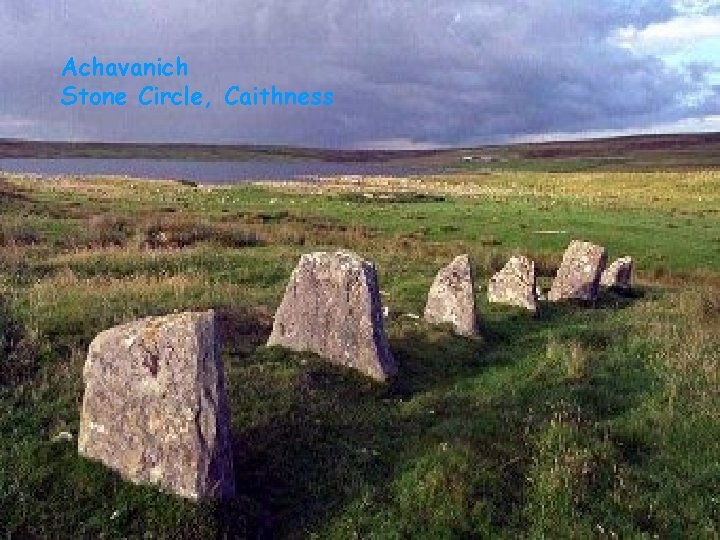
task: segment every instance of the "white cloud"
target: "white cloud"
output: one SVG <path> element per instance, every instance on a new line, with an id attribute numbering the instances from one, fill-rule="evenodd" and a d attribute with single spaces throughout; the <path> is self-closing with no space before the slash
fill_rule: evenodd
<path id="1" fill-rule="evenodd" d="M 629 26 L 619 29 L 612 34 L 611 40 L 619 45 L 633 50 L 651 47 L 663 46 L 672 48 L 685 45 L 689 41 L 695 41 L 703 39 L 720 39 L 720 16 L 698 15 L 685 15 L 663 22 L 653 23 L 642 29 L 638 29 L 633 26 Z"/>

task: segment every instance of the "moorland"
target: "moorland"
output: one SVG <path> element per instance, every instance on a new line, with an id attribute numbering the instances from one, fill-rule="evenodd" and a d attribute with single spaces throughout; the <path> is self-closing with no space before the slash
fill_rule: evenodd
<path id="1" fill-rule="evenodd" d="M 712 167 L 712 150 L 695 165 L 685 150 L 654 162 L 635 149 L 636 167 L 598 164 L 596 149 L 585 156 L 527 145 L 513 152 L 543 151 L 547 166 L 510 160 L 493 165 L 469 163 L 447 173 L 402 179 L 374 179 L 230 186 L 197 186 L 190 183 L 109 178 L 35 178 L 3 172 L 0 183 L 0 525 L 8 537 L 320 537 L 324 538 L 581 537 L 713 537 L 720 534 L 720 494 L 720 172 Z M 77 456 L 76 439 L 83 388 L 82 369 L 89 342 L 101 330 L 142 316 L 209 308 L 219 311 L 234 437 L 234 463 L 239 496 L 231 502 L 196 504 L 122 481 L 117 474 Z M 383 303 L 391 310 L 386 326 L 400 374 L 388 384 L 378 384 L 312 356 L 264 346 L 286 283 L 301 253 L 349 248 L 377 264 Z M 515 252 L 532 257 L 547 288 L 570 240 L 578 238 L 604 245 L 612 258 L 630 254 L 636 262 L 635 284 L 629 295 L 605 290 L 594 305 L 543 303 L 537 316 L 485 302 L 487 280 Z M 421 314 L 435 272 L 461 252 L 470 254 L 476 266 L 482 338 L 467 339 L 404 314 Z M 581 171 L 552 165 L 581 159 Z M 411 159 L 436 159 L 432 151 Z"/>

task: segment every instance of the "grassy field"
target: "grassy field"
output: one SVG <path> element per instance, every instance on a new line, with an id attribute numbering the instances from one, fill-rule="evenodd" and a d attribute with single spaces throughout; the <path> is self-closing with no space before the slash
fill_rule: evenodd
<path id="1" fill-rule="evenodd" d="M 460 174 L 404 180 L 207 188 L 178 183 L 103 179 L 36 181 L 6 174 L 0 181 L 0 527 L 7 537 L 169 538 L 232 537 L 411 538 L 718 537 L 720 527 L 720 171 L 551 173 L 506 171 L 492 174 Z M 233 426 L 238 498 L 223 503 L 198 505 L 124 482 L 115 474 L 76 455 L 76 441 L 57 436 L 64 431 L 77 436 L 84 358 L 89 341 L 101 330 L 141 316 L 213 307 L 220 311 Z M 304 251 L 351 248 L 377 263 L 384 303 L 394 314 L 421 313 L 434 274 L 455 255 L 469 252 L 477 266 L 483 339 L 466 339 L 407 317 L 393 316 L 386 325 L 401 374 L 388 385 L 379 385 L 305 355 L 263 347 L 289 274 Z M 631 254 L 637 262 L 637 287 L 628 297 L 605 291 L 595 305 L 543 305 L 539 315 L 485 303 L 487 278 L 514 252 L 534 258 L 547 287 L 567 244 L 576 237 L 606 245 L 612 258 Z"/>

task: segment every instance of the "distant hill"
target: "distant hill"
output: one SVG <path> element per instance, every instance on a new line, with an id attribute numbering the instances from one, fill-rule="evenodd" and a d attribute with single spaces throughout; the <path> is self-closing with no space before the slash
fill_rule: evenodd
<path id="1" fill-rule="evenodd" d="M 624 156 L 641 152 L 684 152 L 703 153 L 720 150 L 720 133 L 700 133 L 696 134 L 642 135 L 572 141 L 539 143 L 515 145 L 515 149 L 525 157 L 532 158 L 565 157 L 596 156 Z"/>
<path id="2" fill-rule="evenodd" d="M 243 161 L 255 159 L 302 160 L 315 160 L 329 162 L 393 162 L 410 164 L 443 166 L 461 170 L 474 170 L 478 168 L 569 171 L 595 169 L 607 170 L 630 169 L 634 170 L 700 168 L 720 168 L 720 133 L 701 133 L 697 134 L 644 135 L 557 142 L 492 145 L 474 148 L 462 148 L 427 150 L 343 150 L 266 145 L 224 145 L 155 143 L 53 142 L 0 139 L 0 158 L 91 158 Z"/>
<path id="3" fill-rule="evenodd" d="M 550 169 L 554 167 L 582 170 L 592 169 L 613 170 L 627 170 L 720 168 L 720 133 L 700 133 L 692 134 L 643 135 L 598 139 L 513 145 L 504 147 L 501 152 L 511 157 L 517 166 L 533 165 L 537 168 Z"/>
<path id="4" fill-rule="evenodd" d="M 416 158 L 439 154 L 439 150 L 422 151 L 340 150 L 295 147 L 276 145 L 226 145 L 167 143 L 115 143 L 93 142 L 53 142 L 0 139 L 0 158 L 105 158 L 214 160 L 243 161 L 251 159 L 294 159 L 317 160 L 332 162 L 381 162 L 401 158 Z"/>

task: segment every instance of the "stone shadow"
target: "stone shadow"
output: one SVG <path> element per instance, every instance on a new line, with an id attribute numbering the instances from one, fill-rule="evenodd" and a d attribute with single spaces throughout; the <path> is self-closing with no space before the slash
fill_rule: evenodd
<path id="1" fill-rule="evenodd" d="M 649 375 L 640 372 L 619 391 L 612 365 L 585 379 L 552 384 L 538 376 L 518 383 L 512 392 L 478 400 L 449 391 L 465 380 L 481 377 L 489 369 L 509 369 L 546 344 L 549 330 L 563 337 L 563 328 L 578 327 L 568 336 L 602 354 L 617 336 L 585 328 L 586 317 L 602 315 L 583 306 L 554 305 L 536 318 L 515 309 L 484 323 L 483 340 L 455 337 L 448 328 L 430 326 L 420 321 L 395 321 L 388 324 L 392 349 L 401 372 L 390 384 L 381 385 L 308 354 L 297 354 L 277 348 L 236 348 L 230 361 L 229 396 L 235 426 L 235 469 L 238 497 L 217 507 L 218 520 L 227 536 L 269 537 L 298 536 L 325 523 L 364 493 L 384 493 L 392 489 L 392 479 L 431 446 L 439 431 L 451 438 L 459 438 L 478 455 L 478 462 L 493 470 L 485 493 L 499 526 L 521 503 L 529 459 L 527 452 L 528 410 L 547 414 L 548 403 L 560 401 L 575 404 L 594 420 L 604 420 L 631 408 L 648 385 Z M 254 346 L 263 344 L 269 329 L 266 322 L 247 324 Z M 609 297 L 598 302 L 605 309 L 630 306 L 633 301 Z M 408 413 L 404 404 L 413 399 L 423 404 Z"/>

